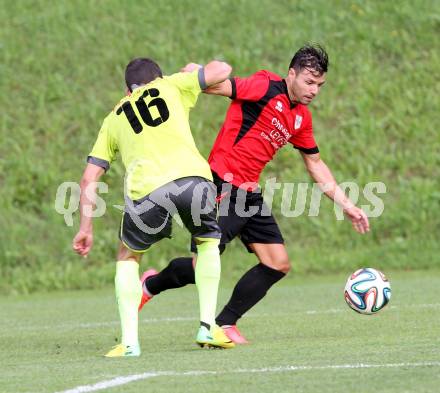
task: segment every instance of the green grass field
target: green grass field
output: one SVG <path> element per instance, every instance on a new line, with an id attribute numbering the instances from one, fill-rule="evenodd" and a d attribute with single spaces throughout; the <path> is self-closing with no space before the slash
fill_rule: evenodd
<path id="1" fill-rule="evenodd" d="M 438 238 L 440 231 L 440 141 L 438 130 L 440 47 L 440 2 L 436 0 L 369 1 L 355 0 L 258 0 L 171 0 L 155 2 L 104 0 L 20 0 L 0 3 L 0 90 L 0 209 L 0 393 L 83 392 L 104 390 L 112 384 L 124 383 L 107 389 L 112 392 L 219 392 L 401 393 L 440 392 L 440 248 Z M 246 76 L 262 68 L 284 75 L 293 53 L 306 42 L 321 42 L 329 52 L 330 66 L 325 87 L 310 107 L 321 154 L 339 182 L 355 181 L 362 187 L 369 182 L 385 182 L 384 215 L 371 220 L 371 232 L 366 236 L 356 236 L 348 222 L 336 221 L 332 203 L 324 200 L 318 217 L 281 217 L 279 196 L 274 199 L 274 213 L 279 222 L 294 269 L 239 325 L 253 344 L 228 351 L 202 351 L 194 345 L 198 311 L 195 287 L 168 293 L 153 300 L 143 312 L 140 333 L 144 355 L 138 359 L 110 360 L 101 357 L 119 337 L 119 325 L 112 288 L 120 211 L 112 206 L 122 204 L 123 167 L 118 161 L 103 179 L 109 185 L 109 194 L 101 195 L 108 205 L 105 216 L 95 220 L 95 246 L 86 262 L 72 253 L 71 241 L 78 227 L 78 215 L 70 228 L 54 209 L 57 187 L 64 181 L 78 182 L 102 121 L 124 93 L 123 70 L 129 59 L 146 55 L 158 61 L 167 75 L 191 61 L 205 63 L 213 58 L 229 61 L 236 76 Z M 346 306 L 341 293 L 347 275 L 364 264 L 384 270 L 392 281 L 393 294 L 390 306 L 376 316 L 359 316 Z M 229 100 L 203 96 L 190 116 L 191 126 L 202 155 L 207 156 L 222 122 Z M 257 261 L 235 240 L 224 253 L 220 306 L 228 299 L 234 280 Z M 286 146 L 265 169 L 261 180 L 275 176 L 279 182 L 309 182 L 299 155 Z M 164 267 L 174 257 L 188 254 L 188 235 L 177 227 L 175 239 L 155 245 L 144 258 L 143 266 Z"/>
<path id="2" fill-rule="evenodd" d="M 195 287 L 191 287 L 162 294 L 149 303 L 142 312 L 140 332 L 143 352 L 140 358 L 111 360 L 100 357 L 117 341 L 119 327 L 113 294 L 110 290 L 88 291 L 5 298 L 0 300 L 1 317 L 0 334 L 2 338 L 0 388 L 2 393 L 71 391 L 77 393 L 90 391 L 129 392 L 332 392 L 365 392 L 400 393 L 437 392 L 440 381 L 440 303 L 438 299 L 440 271 L 432 271 L 429 275 L 425 272 L 389 273 L 393 291 L 390 305 L 376 316 L 361 316 L 350 310 L 343 301 L 342 290 L 346 277 L 340 276 L 297 278 L 289 277 L 280 285 L 275 286 L 270 294 L 239 324 L 252 344 L 225 351 L 202 350 L 195 346 L 193 338 L 197 327 L 197 308 Z M 230 290 L 227 282 L 221 292 L 221 305 L 228 298 Z M 112 382 L 123 383 L 119 386 L 109 387 Z"/>
<path id="3" fill-rule="evenodd" d="M 67 0 L 17 0 L 0 6 L 0 90 L 0 206 L 0 393 L 108 392 L 209 392 L 412 393 L 440 391 L 440 248 L 438 238 L 440 231 L 440 141 L 438 130 L 440 47 L 440 2 L 436 0 L 369 1 L 355 0 L 258 0 L 169 0 L 160 2 Z M 140 359 L 107 360 L 101 357 L 119 338 L 119 324 L 112 287 L 120 212 L 112 206 L 122 204 L 123 166 L 118 161 L 103 179 L 109 186 L 109 194 L 101 195 L 108 205 L 105 216 L 95 220 L 95 246 L 86 262 L 72 253 L 71 241 L 78 227 L 78 215 L 70 228 L 54 209 L 57 187 L 64 181 L 78 182 L 103 119 L 124 93 L 123 70 L 129 59 L 145 55 L 156 59 L 168 75 L 190 61 L 205 63 L 213 58 L 226 60 L 234 67 L 233 75 L 244 76 L 265 68 L 284 76 L 292 55 L 304 42 L 323 43 L 331 58 L 325 89 L 310 107 L 321 154 L 339 182 L 355 181 L 362 187 L 369 182 L 385 182 L 384 215 L 371 220 L 371 232 L 366 236 L 357 236 L 347 222 L 336 221 L 332 203 L 324 200 L 318 217 L 285 218 L 280 215 L 280 196 L 274 199 L 274 213 L 283 232 L 294 269 L 239 325 L 253 344 L 228 351 L 202 351 L 194 345 L 198 310 L 195 287 L 159 295 L 142 311 L 140 331 L 143 353 Z M 364 264 L 384 270 L 391 279 L 393 292 L 390 306 L 376 316 L 359 316 L 346 306 L 341 292 L 347 275 Z M 222 122 L 229 100 L 202 96 L 191 115 L 191 126 L 202 155 L 207 156 Z M 256 260 L 235 240 L 224 253 L 220 305 L 227 300 L 234 282 Z M 261 180 L 275 176 L 280 183 L 310 181 L 299 155 L 286 146 L 265 170 Z M 175 239 L 153 246 L 144 259 L 143 266 L 164 267 L 172 257 L 188 254 L 188 235 L 177 227 Z"/>
<path id="4" fill-rule="evenodd" d="M 330 66 L 325 87 L 311 107 L 316 137 L 322 156 L 339 181 L 357 181 L 361 187 L 372 180 L 386 183 L 385 210 L 383 216 L 371 220 L 372 230 L 368 236 L 356 236 L 347 222 L 336 221 L 332 203 L 323 201 L 319 217 L 284 218 L 279 214 L 280 198 L 274 198 L 275 211 L 298 273 L 352 270 L 363 264 L 373 264 L 379 268 L 408 269 L 440 268 L 438 236 L 440 229 L 439 215 L 440 139 L 438 135 L 439 81 L 437 76 L 440 65 L 440 2 L 435 0 L 398 1 L 254 0 L 174 0 L 155 2 L 88 1 L 17 0 L 0 7 L 0 79 L 2 116 L 0 122 L 0 227 L 9 229 L 0 232 L 0 293 L 17 293 L 58 289 L 103 288 L 111 284 L 120 212 L 111 206 L 122 203 L 122 164 L 116 162 L 103 180 L 109 184 L 109 194 L 102 195 L 108 206 L 106 214 L 95 222 L 95 246 L 86 268 L 71 251 L 71 241 L 79 223 L 76 215 L 73 227 L 67 227 L 62 216 L 55 212 L 54 203 L 57 187 L 64 181 L 78 182 L 103 119 L 123 94 L 123 70 L 128 61 L 136 56 L 150 56 L 161 64 L 165 73 L 173 73 L 189 61 L 204 63 L 213 58 L 224 59 L 232 65 L 234 75 L 245 76 L 264 68 L 284 76 L 293 53 L 307 41 L 321 42 L 329 52 Z M 190 118 L 195 139 L 203 154 L 207 156 L 225 115 L 228 99 L 203 96 Z M 309 179 L 298 153 L 286 146 L 265 170 L 262 179 L 275 176 L 280 182 L 303 182 Z M 164 243 L 150 250 L 149 259 L 156 267 L 164 267 L 173 256 L 187 253 L 187 236 L 177 236 L 172 245 Z M 238 244 L 229 246 L 230 258 L 240 271 L 251 260 Z"/>

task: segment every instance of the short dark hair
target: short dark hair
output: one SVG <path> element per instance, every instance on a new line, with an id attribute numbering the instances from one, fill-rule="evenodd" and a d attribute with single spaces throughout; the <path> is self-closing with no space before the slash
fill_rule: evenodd
<path id="1" fill-rule="evenodd" d="M 296 52 L 291 61 L 288 69 L 293 68 L 297 72 L 299 72 L 305 68 L 306 68 L 321 75 L 327 71 L 329 65 L 328 54 L 322 46 L 318 44 L 306 44 Z"/>
<path id="2" fill-rule="evenodd" d="M 132 86 L 146 84 L 152 81 L 158 77 L 162 77 L 162 72 L 158 64 L 151 59 L 147 58 L 136 58 L 131 60 L 126 67 L 125 74 L 125 78 L 126 84 L 129 90 L 132 91 Z"/>

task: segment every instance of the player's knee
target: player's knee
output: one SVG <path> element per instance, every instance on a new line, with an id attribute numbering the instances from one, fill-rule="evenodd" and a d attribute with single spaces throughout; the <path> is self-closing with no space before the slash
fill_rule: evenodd
<path id="1" fill-rule="evenodd" d="M 286 274 L 290 271 L 291 267 L 291 265 L 290 261 L 288 257 L 284 257 L 286 258 L 281 258 L 273 260 L 272 263 L 274 269 Z"/>
<path id="2" fill-rule="evenodd" d="M 120 261 L 128 261 L 128 260 L 136 262 L 140 262 L 142 255 L 141 253 L 137 253 L 130 250 L 121 243 L 117 254 L 117 260 Z"/>

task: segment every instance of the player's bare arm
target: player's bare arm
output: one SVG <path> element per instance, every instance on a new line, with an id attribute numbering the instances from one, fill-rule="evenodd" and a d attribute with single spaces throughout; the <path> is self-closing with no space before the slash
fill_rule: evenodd
<path id="1" fill-rule="evenodd" d="M 189 63 L 181 69 L 181 72 L 192 72 L 197 69 L 203 68 L 204 74 L 205 83 L 208 88 L 214 85 L 220 84 L 226 80 L 229 76 L 232 70 L 231 66 L 225 62 L 214 60 L 204 66 L 194 63 Z M 203 91 L 206 92 L 206 90 Z"/>
<path id="2" fill-rule="evenodd" d="M 232 94 L 232 86 L 230 80 L 225 78 L 228 78 L 232 70 L 231 66 L 226 63 L 218 61 L 213 61 L 204 66 L 205 79 L 207 88 L 202 91 L 206 94 L 219 95 L 230 97 Z M 203 67 L 202 65 L 195 63 L 189 63 L 181 69 L 181 72 L 192 72 L 197 69 Z M 221 80 L 214 81 L 216 78 Z M 225 76 L 226 72 L 228 74 Z"/>
<path id="3" fill-rule="evenodd" d="M 368 218 L 363 210 L 354 205 L 338 185 L 329 168 L 321 158 L 319 153 L 313 154 L 308 154 L 301 152 L 307 170 L 313 179 L 325 194 L 327 196 L 338 204 L 343 210 L 346 215 L 351 221 L 354 229 L 359 233 L 363 234 L 369 231 L 369 223 Z"/>
<path id="4" fill-rule="evenodd" d="M 104 169 L 98 166 L 88 163 L 83 174 L 80 184 L 81 193 L 80 198 L 80 228 L 73 240 L 73 248 L 75 252 L 84 257 L 90 252 L 93 244 L 93 233 L 92 218 L 90 214 L 86 214 L 86 208 L 90 211 L 95 205 L 96 187 L 93 183 L 97 182 L 104 172 Z"/>
<path id="5" fill-rule="evenodd" d="M 204 65 L 204 70 L 205 82 L 208 87 L 222 82 L 226 80 L 230 76 L 232 69 L 230 65 L 224 62 L 220 61 L 212 61 L 205 66 Z"/>
<path id="6" fill-rule="evenodd" d="M 211 86 L 204 90 L 203 93 L 208 94 L 215 95 L 219 95 L 227 97 L 231 97 L 232 95 L 232 86 L 231 81 L 228 79 L 222 82 Z"/>

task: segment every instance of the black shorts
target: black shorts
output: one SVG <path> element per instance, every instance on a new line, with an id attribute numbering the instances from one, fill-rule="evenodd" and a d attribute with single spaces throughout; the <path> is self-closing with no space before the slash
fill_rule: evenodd
<path id="1" fill-rule="evenodd" d="M 217 188 L 218 213 L 217 220 L 222 234 L 219 248 L 222 254 L 227 244 L 233 239 L 238 236 L 251 254 L 253 252 L 248 245 L 252 243 L 275 244 L 284 244 L 284 240 L 282 236 L 281 232 L 275 219 L 264 202 L 261 192 L 248 192 L 222 180 L 217 174 L 213 172 L 214 182 Z M 196 252 L 196 246 L 193 240 L 191 243 L 191 251 Z"/>
<path id="2" fill-rule="evenodd" d="M 119 236 L 124 245 L 136 252 L 144 252 L 153 244 L 164 238 L 170 238 L 172 231 L 172 217 L 178 213 L 182 222 L 194 238 L 221 238 L 221 232 L 216 220 L 216 189 L 213 183 L 202 177 L 185 177 L 166 184 L 155 190 L 142 199 L 134 201 L 126 199 L 125 209 L 121 224 Z"/>

